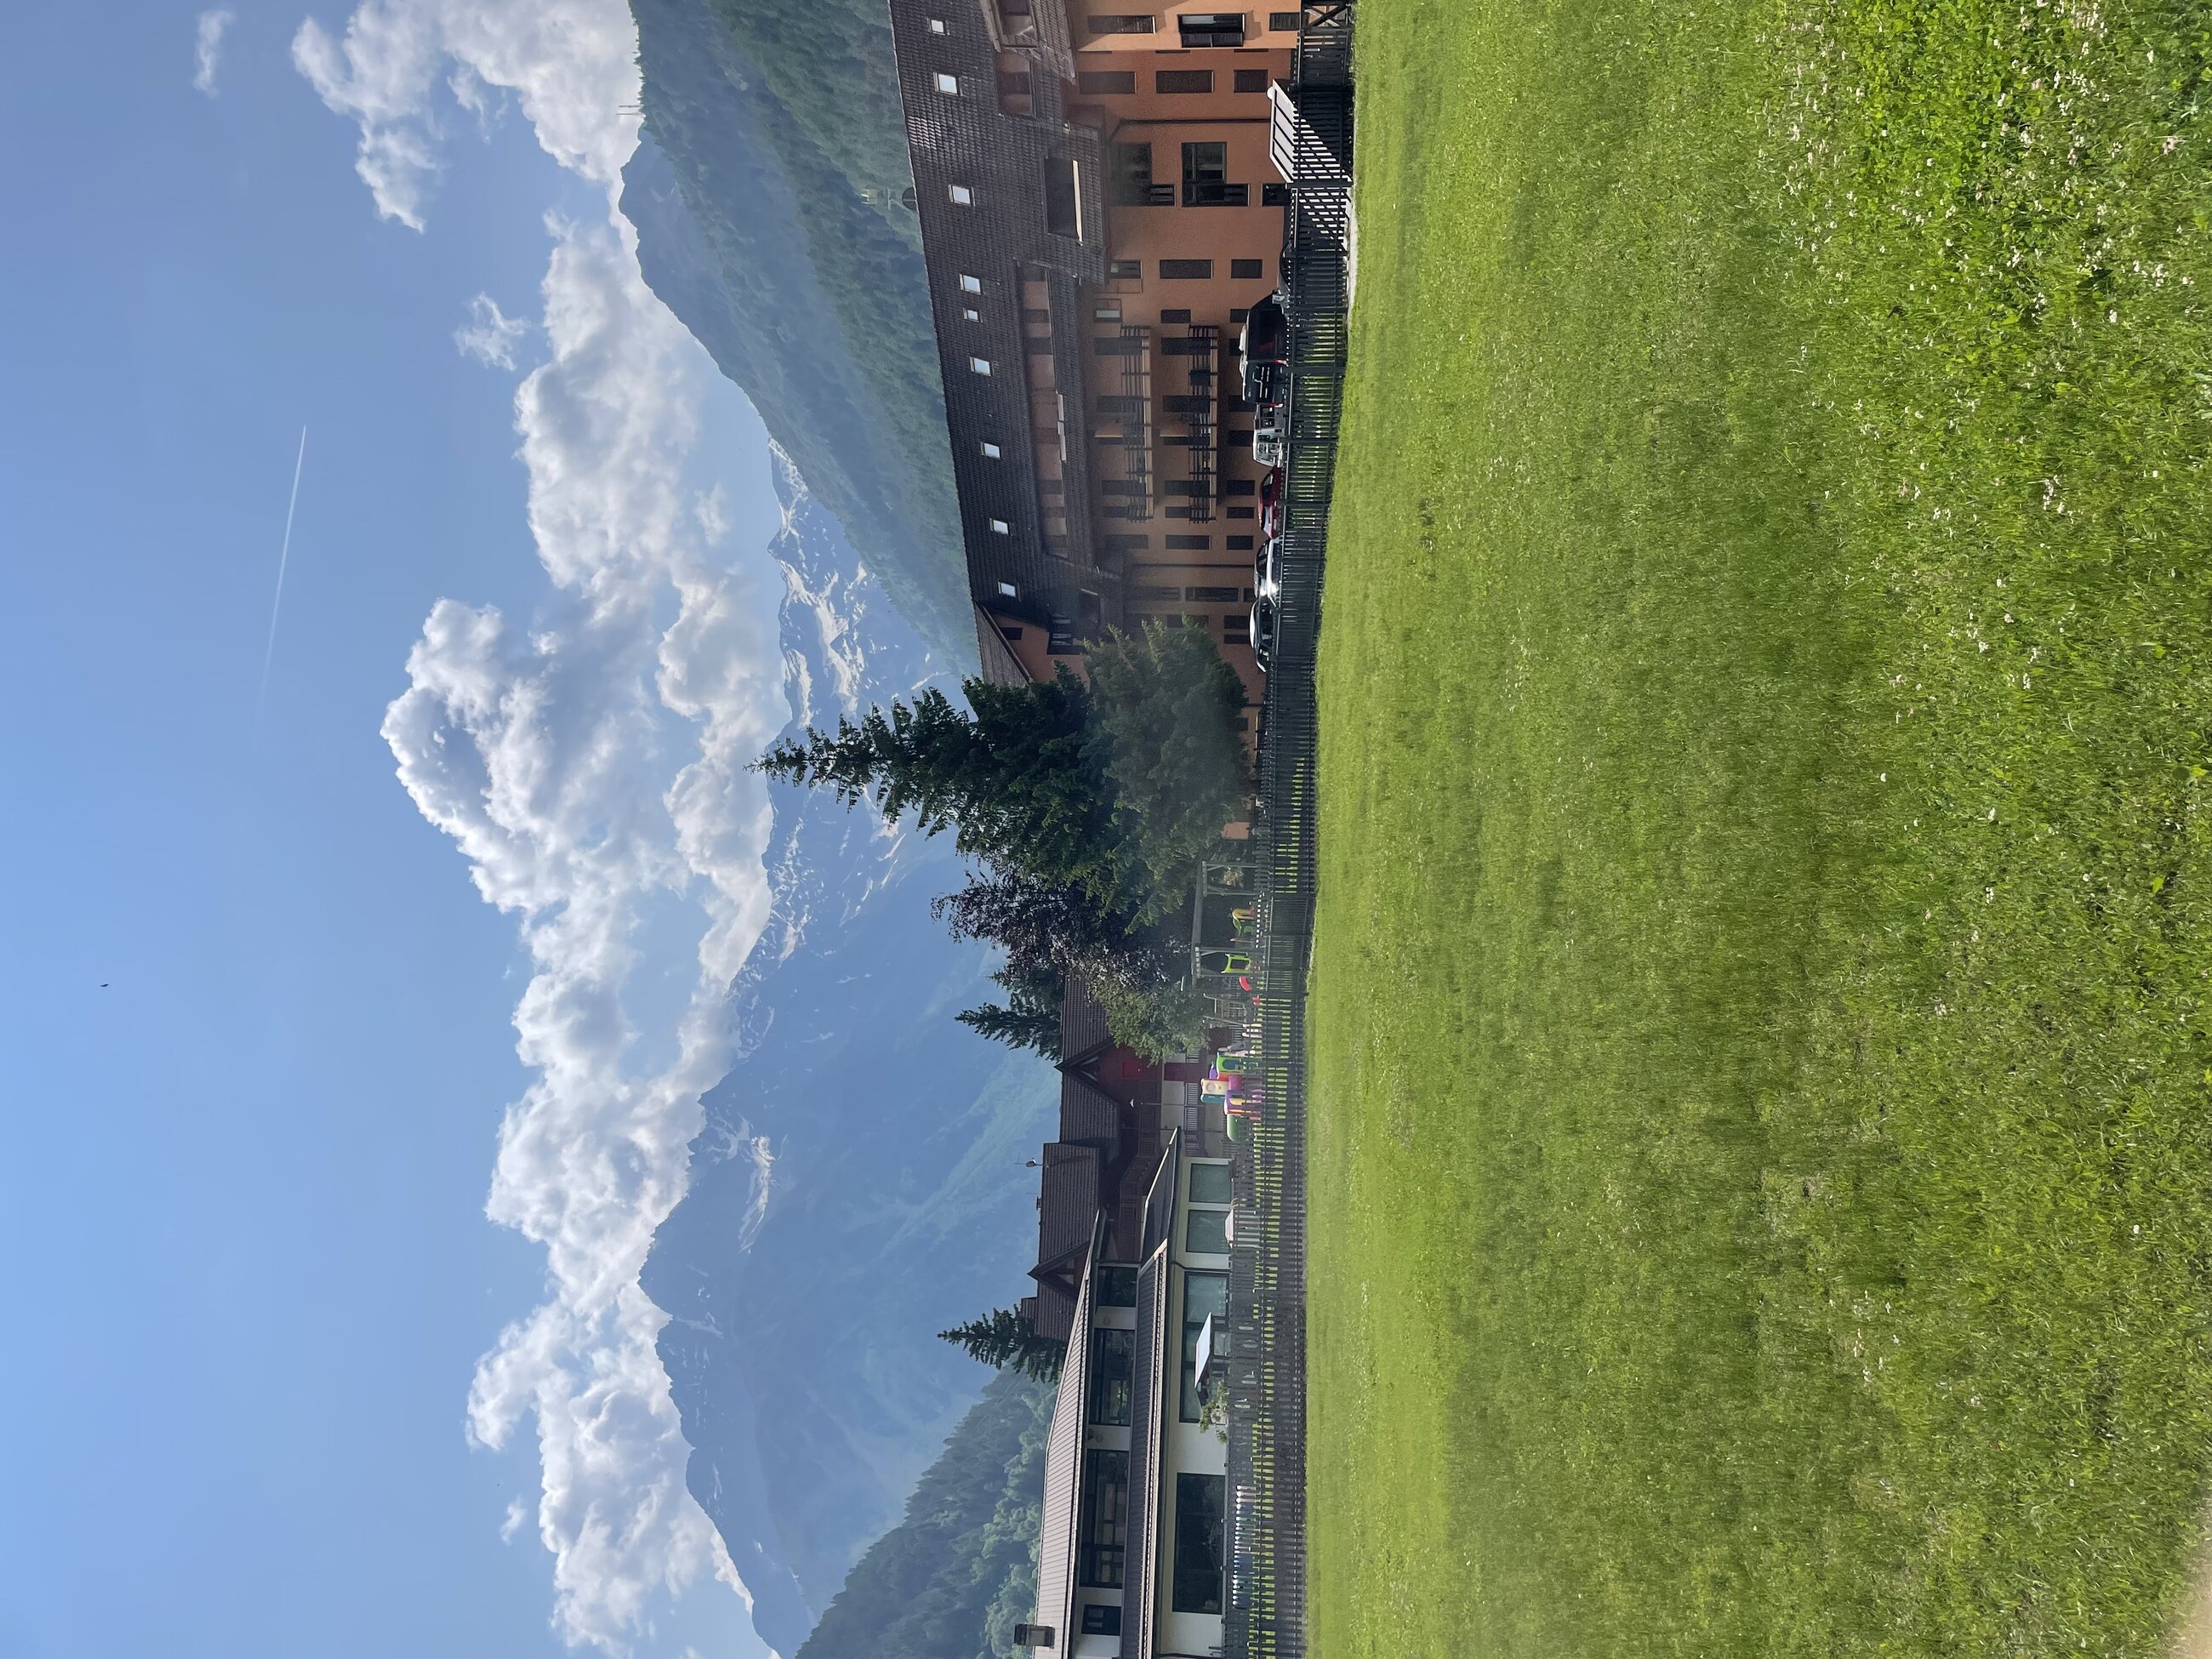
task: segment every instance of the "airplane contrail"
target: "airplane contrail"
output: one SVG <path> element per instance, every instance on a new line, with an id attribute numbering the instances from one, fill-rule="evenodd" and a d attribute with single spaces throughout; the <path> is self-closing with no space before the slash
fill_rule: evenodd
<path id="1" fill-rule="evenodd" d="M 307 428 L 303 425 L 295 460 L 295 466 L 280 552 L 279 569 L 264 653 L 264 664 L 257 700 L 257 722 L 264 700 L 273 659 L 273 649 L 277 630 L 284 580 L 289 561 L 289 550 L 304 459 Z"/>

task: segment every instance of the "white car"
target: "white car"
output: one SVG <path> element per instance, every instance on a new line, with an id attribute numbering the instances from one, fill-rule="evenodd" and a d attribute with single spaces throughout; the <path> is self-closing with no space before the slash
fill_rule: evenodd
<path id="1" fill-rule="evenodd" d="M 1274 468 L 1283 465 L 1288 425 L 1286 404 L 1279 402 L 1261 406 L 1255 412 L 1252 453 L 1256 463 L 1263 468 Z"/>

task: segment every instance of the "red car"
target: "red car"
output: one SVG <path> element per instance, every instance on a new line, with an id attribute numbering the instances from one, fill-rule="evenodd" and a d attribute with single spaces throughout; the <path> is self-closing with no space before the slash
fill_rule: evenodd
<path id="1" fill-rule="evenodd" d="M 1271 541 L 1279 535 L 1281 529 L 1281 500 L 1282 471 L 1279 467 L 1268 469 L 1259 482 L 1258 496 L 1260 504 L 1261 533 L 1263 541 Z"/>

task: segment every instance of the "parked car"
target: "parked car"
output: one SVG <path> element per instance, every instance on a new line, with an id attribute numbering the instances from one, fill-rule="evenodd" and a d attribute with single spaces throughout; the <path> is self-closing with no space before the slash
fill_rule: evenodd
<path id="1" fill-rule="evenodd" d="M 1255 599 L 1249 617 L 1250 644 L 1257 666 L 1262 673 L 1270 672 L 1275 642 L 1277 623 L 1277 599 L 1270 594 Z"/>
<path id="2" fill-rule="evenodd" d="M 1282 399 L 1287 378 L 1287 325 L 1280 293 L 1271 294 L 1250 309 L 1240 331 L 1238 343 L 1243 398 L 1257 408 Z"/>
<path id="3" fill-rule="evenodd" d="M 1279 594 L 1279 539 L 1271 535 L 1265 539 L 1255 558 L 1254 590 L 1256 599 L 1273 602 Z"/>
<path id="4" fill-rule="evenodd" d="M 1255 411 L 1252 452 L 1256 463 L 1265 468 L 1279 468 L 1285 458 L 1288 423 L 1286 405 L 1280 402 L 1261 404 Z"/>

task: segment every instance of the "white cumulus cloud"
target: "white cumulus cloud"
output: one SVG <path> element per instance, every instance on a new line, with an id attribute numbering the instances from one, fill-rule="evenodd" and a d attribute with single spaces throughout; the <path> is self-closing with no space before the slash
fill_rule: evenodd
<path id="1" fill-rule="evenodd" d="M 514 367 L 514 349 L 531 327 L 526 319 L 508 317 L 489 295 L 478 294 L 471 302 L 468 319 L 453 335 L 456 346 L 465 355 L 488 366 L 511 371 Z"/>
<path id="2" fill-rule="evenodd" d="M 192 84 L 197 91 L 213 98 L 216 93 L 216 79 L 223 37 L 229 26 L 235 21 L 234 14 L 227 9 L 210 9 L 199 13 L 196 25 L 196 66 Z"/>
<path id="3" fill-rule="evenodd" d="M 513 93 L 542 147 L 563 166 L 613 190 L 637 139 L 639 80 L 635 22 L 621 0 L 368 0 L 352 13 L 338 39 L 312 18 L 302 22 L 293 40 L 293 61 L 330 109 L 357 123 L 361 135 L 356 167 L 381 216 L 422 229 L 428 193 L 443 163 L 438 145 L 445 129 L 441 86 L 457 106 L 482 118 L 489 111 L 484 88 Z"/>
<path id="4" fill-rule="evenodd" d="M 294 60 L 327 105 L 360 127 L 357 168 L 380 216 L 421 230 L 442 157 L 443 112 L 458 106 L 487 120 L 511 100 L 550 155 L 606 191 L 605 223 L 547 220 L 553 246 L 541 294 L 545 359 L 519 383 L 514 405 L 532 536 L 551 586 L 529 623 L 449 598 L 432 610 L 382 726 L 403 783 L 426 818 L 455 840 L 484 899 L 515 917 L 532 971 L 513 1018 L 531 1085 L 505 1111 L 486 1212 L 544 1247 L 547 1299 L 509 1325 L 479 1365 L 466 1404 L 471 1440 L 495 1449 L 533 1431 L 542 1467 L 536 1533 L 555 1559 L 555 1626 L 567 1642 L 628 1653 L 669 1596 L 709 1580 L 745 1588 L 683 1479 L 689 1453 L 654 1343 L 665 1319 L 636 1282 L 654 1231 L 681 1196 L 700 1095 L 727 1066 L 725 993 L 768 916 L 762 862 L 771 824 L 764 784 L 744 769 L 787 718 L 770 592 L 733 577 L 718 546 L 727 521 L 718 483 L 701 477 L 700 419 L 713 365 L 641 280 L 633 234 L 613 204 L 637 131 L 635 32 L 623 0 L 366 0 L 336 37 L 310 20 L 294 38 Z M 689 990 L 678 1009 L 642 1026 L 635 987 L 647 922 L 663 939 L 671 909 L 692 920 Z M 456 338 L 464 351 L 506 368 L 529 324 L 481 295 Z"/>

